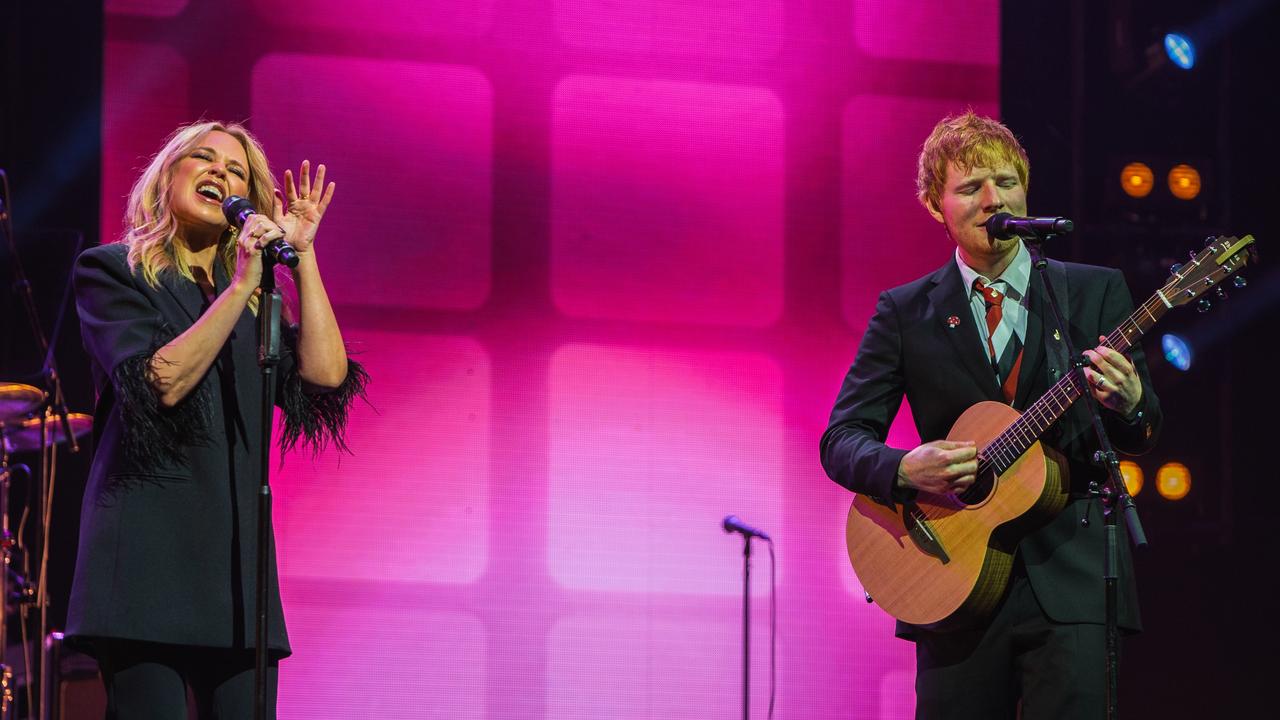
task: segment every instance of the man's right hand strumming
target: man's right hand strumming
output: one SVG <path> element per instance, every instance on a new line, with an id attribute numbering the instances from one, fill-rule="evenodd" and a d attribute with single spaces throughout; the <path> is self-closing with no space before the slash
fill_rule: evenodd
<path id="1" fill-rule="evenodd" d="M 973 441 L 938 440 L 917 446 L 903 457 L 898 468 L 896 486 L 936 494 L 960 493 L 975 482 L 977 467 L 977 448 Z"/>

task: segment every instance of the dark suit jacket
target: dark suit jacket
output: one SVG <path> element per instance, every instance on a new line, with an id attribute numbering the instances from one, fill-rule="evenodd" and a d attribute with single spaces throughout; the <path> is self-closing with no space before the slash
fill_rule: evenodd
<path id="1" fill-rule="evenodd" d="M 908 451 L 884 445 L 889 427 L 905 394 L 922 443 L 945 438 L 955 420 L 970 406 L 981 401 L 1003 401 L 983 345 L 958 268 L 952 259 L 942 268 L 914 282 L 883 292 L 841 389 L 821 444 L 821 459 L 828 476 L 851 491 L 890 498 L 900 460 Z M 1100 500 L 1083 498 L 1091 481 L 1105 482 L 1105 471 L 1090 461 L 1096 444 L 1083 398 L 1046 433 L 1043 440 L 1066 455 L 1073 499 L 1056 518 L 1021 541 L 1018 552 L 1036 596 L 1049 618 L 1059 622 L 1104 623 L 1103 524 Z M 1078 350 L 1092 348 L 1134 310 L 1132 299 L 1119 270 L 1050 261 L 1050 276 L 1059 297 L 1066 296 L 1071 339 Z M 1046 357 L 1046 322 L 1050 338 L 1054 328 L 1041 277 L 1033 270 L 1029 287 L 1029 317 L 1014 409 L 1021 410 L 1039 398 L 1059 377 Z M 1144 386 L 1139 419 L 1130 422 L 1103 408 L 1104 423 L 1117 450 L 1137 454 L 1153 446 L 1161 425 L 1161 413 L 1140 347 L 1131 354 Z M 1120 627 L 1137 630 L 1140 626 L 1127 537 L 1120 533 Z M 954 329 L 947 320 L 953 317 L 961 321 Z M 909 634 L 910 627 L 900 625 L 899 634 Z"/>
<path id="2" fill-rule="evenodd" d="M 96 448 L 82 506 L 81 532 L 68 616 L 68 636 L 81 639 L 110 638 L 225 648 L 254 647 L 257 492 L 261 465 L 261 375 L 257 360 L 257 320 L 246 308 L 223 350 L 197 389 L 172 409 L 161 408 L 145 376 L 146 363 L 154 351 L 190 327 L 208 305 L 197 285 L 173 273 L 163 273 L 159 287 L 151 287 L 127 266 L 125 245 L 111 244 L 88 249 L 78 259 L 73 276 L 83 336 L 98 393 L 94 427 Z M 279 654 L 288 654 L 289 646 L 275 573 L 274 543 L 272 539 L 268 645 Z M 302 393 L 287 332 L 279 368 L 278 403 L 296 410 L 308 401 L 280 402 Z M 220 293 L 229 280 L 219 267 L 214 285 Z M 336 392 L 336 403 L 351 400 Z"/>

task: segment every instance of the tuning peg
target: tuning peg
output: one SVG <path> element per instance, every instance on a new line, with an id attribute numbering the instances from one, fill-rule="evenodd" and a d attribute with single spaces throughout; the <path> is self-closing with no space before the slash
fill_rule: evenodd
<path id="1" fill-rule="evenodd" d="M 1207 298 L 1201 298 L 1197 304 L 1197 310 L 1202 313 L 1207 311 L 1211 309 L 1212 305 L 1211 301 Z"/>
<path id="2" fill-rule="evenodd" d="M 1228 300 L 1228 295 L 1223 287 L 1218 287 L 1216 293 L 1217 297 L 1222 300 Z"/>
<path id="3" fill-rule="evenodd" d="M 1234 287 L 1239 288 L 1244 288 L 1247 284 L 1247 279 L 1243 276 L 1236 276 L 1232 282 Z"/>
<path id="4" fill-rule="evenodd" d="M 1189 257 L 1192 261 L 1193 260 L 1195 259 L 1197 254 L 1196 251 L 1192 250 L 1190 251 L 1189 252 Z"/>
<path id="5" fill-rule="evenodd" d="M 1170 274 L 1176 274 L 1182 269 L 1183 265 L 1182 263 L 1174 263 L 1170 268 Z"/>
<path id="6" fill-rule="evenodd" d="M 1208 247 L 1214 244 L 1217 240 L 1217 238 L 1213 236 L 1210 236 L 1205 239 L 1204 244 L 1205 247 Z"/>

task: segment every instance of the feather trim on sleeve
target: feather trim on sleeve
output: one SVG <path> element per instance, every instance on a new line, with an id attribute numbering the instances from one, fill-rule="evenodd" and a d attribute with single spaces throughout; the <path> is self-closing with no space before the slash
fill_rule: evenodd
<path id="1" fill-rule="evenodd" d="M 301 377 L 296 368 L 281 378 L 281 406 L 285 420 L 279 446 L 287 453 L 300 443 L 311 448 L 314 454 L 331 444 L 342 452 L 350 452 L 345 440 L 345 431 L 351 405 L 357 397 L 367 402 L 366 389 L 370 377 L 361 364 L 348 357 L 348 373 L 341 385 L 331 391 L 319 393 L 306 392 Z"/>
<path id="2" fill-rule="evenodd" d="M 187 446 L 208 444 L 213 414 L 213 400 L 210 386 L 204 381 L 172 408 L 162 406 L 152 381 L 154 374 L 151 363 L 154 352 L 129 358 L 119 363 L 112 374 L 112 384 L 117 394 L 124 429 L 123 448 L 127 456 L 143 467 L 159 467 L 167 465 L 179 465 L 187 461 Z"/>

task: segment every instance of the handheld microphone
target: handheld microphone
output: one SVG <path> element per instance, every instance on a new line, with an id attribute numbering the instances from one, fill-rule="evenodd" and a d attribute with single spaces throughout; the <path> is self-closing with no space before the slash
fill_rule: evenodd
<path id="1" fill-rule="evenodd" d="M 1007 239 L 1017 236 L 1029 236 L 1034 237 L 1046 234 L 1063 234 L 1073 232 L 1074 224 L 1071 220 L 1061 217 L 1019 217 L 1006 213 L 996 213 L 986 221 L 985 226 L 990 237 L 997 239 Z"/>
<path id="2" fill-rule="evenodd" d="M 222 202 L 222 209 L 225 217 L 230 224 L 241 229 L 249 216 L 258 213 L 253 205 L 248 199 L 235 195 L 230 195 Z M 270 261 L 284 265 L 290 268 L 297 267 L 299 260 L 296 251 L 281 237 L 268 243 L 262 250 Z"/>
<path id="3" fill-rule="evenodd" d="M 735 515 L 730 515 L 725 517 L 721 524 L 726 533 L 738 532 L 747 538 L 756 537 L 767 541 L 771 540 L 769 535 L 744 523 Z"/>

